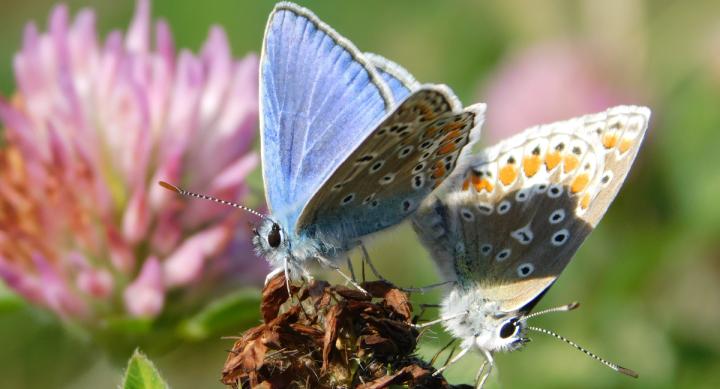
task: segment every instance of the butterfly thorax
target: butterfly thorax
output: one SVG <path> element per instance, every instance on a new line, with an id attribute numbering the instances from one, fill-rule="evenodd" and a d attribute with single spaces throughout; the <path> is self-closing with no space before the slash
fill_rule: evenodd
<path id="1" fill-rule="evenodd" d="M 474 346 L 492 353 L 499 351 L 513 351 L 521 347 L 525 342 L 522 335 L 525 323 L 520 313 L 516 311 L 512 312 L 501 311 L 499 303 L 483 296 L 483 291 L 481 287 L 467 288 L 456 288 L 446 296 L 442 303 L 441 312 L 441 317 L 453 317 L 444 323 L 446 330 L 463 342 L 461 347 L 465 348 Z"/>

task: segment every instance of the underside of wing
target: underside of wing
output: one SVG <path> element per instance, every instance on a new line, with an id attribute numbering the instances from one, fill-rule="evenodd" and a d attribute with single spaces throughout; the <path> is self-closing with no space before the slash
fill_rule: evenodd
<path id="1" fill-rule="evenodd" d="M 626 176 L 647 127 L 648 112 L 636 108 L 617 107 L 603 113 L 531 128 L 486 150 L 474 161 L 461 179 L 455 181 L 442 201 L 422 206 L 415 217 L 415 226 L 439 266 L 452 279 L 454 274 L 465 286 L 479 285 L 489 298 L 502 302 L 504 310 L 519 309 L 548 287 L 562 271 L 606 210 Z"/>
<path id="2" fill-rule="evenodd" d="M 342 241 L 347 242 L 398 223 L 411 214 L 428 194 L 444 180 L 454 169 L 460 155 L 467 145 L 477 140 L 484 113 L 484 105 L 472 106 L 464 109 L 448 89 L 442 86 L 423 86 L 399 104 L 396 108 L 329 178 L 307 206 L 298 222 L 298 229 L 315 229 Z"/>
<path id="3" fill-rule="evenodd" d="M 282 223 L 294 225 L 300 210 L 320 185 L 383 118 L 394 104 L 391 92 L 375 69 L 350 41 L 342 37 L 308 10 L 290 3 L 279 3 L 270 16 L 266 30 L 260 67 L 261 131 L 263 174 L 267 199 L 273 213 Z"/>

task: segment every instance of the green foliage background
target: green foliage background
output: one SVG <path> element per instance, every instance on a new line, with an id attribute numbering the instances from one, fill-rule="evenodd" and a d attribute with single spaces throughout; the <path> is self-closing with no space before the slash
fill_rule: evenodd
<path id="1" fill-rule="evenodd" d="M 616 374 L 554 339 L 537 334 L 524 352 L 501 355 L 490 386 L 537 387 L 720 388 L 720 7 L 714 0 L 678 2 L 641 0 L 581 1 L 391 1 L 374 0 L 360 2 L 300 1 L 362 49 L 383 54 L 406 66 L 419 80 L 448 83 L 466 104 L 483 98 L 478 91 L 512 50 L 549 40 L 602 39 L 622 48 L 626 36 L 613 37 L 610 20 L 626 18 L 644 42 L 645 53 L 617 50 L 620 67 L 645 90 L 636 91 L 653 110 L 652 128 L 635 166 L 618 199 L 540 306 L 546 307 L 578 300 L 583 306 L 575 312 L 537 318 L 536 325 L 554 329 L 599 354 L 641 373 L 638 381 Z M 4 290 L 0 302 L 0 385 L 11 389 L 28 387 L 109 388 L 118 386 L 123 367 L 97 350 L 82 332 L 61 326 L 49 313 L 27 306 Z M 152 14 L 169 20 L 178 47 L 199 48 L 210 25 L 216 23 L 226 28 L 236 56 L 259 50 L 265 22 L 274 2 L 225 0 L 155 0 Z M 221 387 L 218 376 L 231 341 L 212 336 L 209 340 L 182 343 L 169 353 L 148 353 L 173 389 Z M 439 280 L 431 263 L 406 224 L 373 240 L 370 251 L 383 274 L 400 285 L 426 285 Z M 47 0 L 5 1 L 0 1 L 0 88 L 5 96 L 13 94 L 12 56 L 20 44 L 23 24 L 32 19 L 44 25 L 53 2 Z M 132 1 L 70 1 L 72 11 L 88 5 L 96 9 L 100 31 L 127 27 L 134 5 Z M 448 371 L 452 382 L 469 382 L 481 360 L 473 355 Z M 427 339 L 422 352 L 429 357 L 448 340 L 439 330 L 436 339 Z M 415 297 L 418 302 L 439 302 L 438 292 Z M 223 332 L 233 336 L 243 329 L 238 328 Z M 260 191 L 259 175 L 255 175 L 256 186 Z"/>

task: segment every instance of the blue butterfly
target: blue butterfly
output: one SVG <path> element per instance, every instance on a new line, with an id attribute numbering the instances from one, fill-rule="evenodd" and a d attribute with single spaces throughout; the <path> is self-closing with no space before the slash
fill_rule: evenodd
<path id="1" fill-rule="evenodd" d="M 293 278 L 306 275 L 305 263 L 311 259 L 332 267 L 333 261 L 358 244 L 363 237 L 399 223 L 411 214 L 428 194 L 453 172 L 463 149 L 478 138 L 485 106 L 478 104 L 464 109 L 452 92 L 444 85 L 421 85 L 402 67 L 377 55 L 361 53 L 354 45 L 316 17 L 311 11 L 294 4 L 284 2 L 276 5 L 267 23 L 260 65 L 260 86 L 262 170 L 270 216 L 265 217 L 256 230 L 253 242 L 258 253 L 270 263 L 274 270 L 269 277 L 282 270 Z"/>

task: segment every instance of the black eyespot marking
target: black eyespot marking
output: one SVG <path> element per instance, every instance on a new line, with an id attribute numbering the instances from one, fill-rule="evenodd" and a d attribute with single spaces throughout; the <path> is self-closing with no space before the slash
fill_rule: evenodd
<path id="1" fill-rule="evenodd" d="M 519 277 L 524 278 L 530 275 L 534 270 L 534 266 L 530 263 L 525 263 L 520 265 L 517 269 L 517 273 Z"/>
<path id="2" fill-rule="evenodd" d="M 343 184 L 341 183 L 337 183 L 339 184 L 335 184 L 332 189 L 334 190 L 338 190 L 342 188 L 343 186 Z"/>
<path id="3" fill-rule="evenodd" d="M 565 146 L 564 143 L 560 143 L 554 147 L 556 151 L 560 151 L 564 150 Z"/>
<path id="4" fill-rule="evenodd" d="M 430 147 L 433 143 L 431 140 L 425 140 L 419 147 L 422 149 L 426 149 Z"/>
<path id="5" fill-rule="evenodd" d="M 478 204 L 477 207 L 478 211 L 482 213 L 482 214 L 489 215 L 491 214 L 493 209 L 489 206 L 484 204 Z"/>
<path id="6" fill-rule="evenodd" d="M 581 154 L 581 150 L 580 147 L 576 146 L 574 147 L 573 147 L 572 151 L 574 154 L 579 155 Z"/>
<path id="7" fill-rule="evenodd" d="M 540 150 L 539 146 L 537 146 L 532 150 L 532 154 L 536 156 L 538 156 L 540 154 Z"/>
<path id="8" fill-rule="evenodd" d="M 413 173 L 417 173 L 421 171 L 425 168 L 425 164 L 424 163 L 420 163 L 413 168 Z"/>
<path id="9" fill-rule="evenodd" d="M 374 173 L 378 171 L 383 166 L 385 162 L 381 160 L 382 161 L 377 161 L 376 163 L 372 165 L 370 169 L 370 173 Z"/>
<path id="10" fill-rule="evenodd" d="M 374 157 L 375 156 L 371 154 L 367 154 L 357 159 L 357 162 L 362 163 L 371 161 Z"/>
<path id="11" fill-rule="evenodd" d="M 273 248 L 277 248 L 281 244 L 281 240 L 280 227 L 277 223 L 273 223 L 271 230 L 268 234 L 267 239 L 269 245 Z"/>
<path id="12" fill-rule="evenodd" d="M 351 202 L 352 202 L 355 197 L 355 195 L 353 192 L 342 199 L 341 204 L 341 205 L 345 205 Z"/>
<path id="13" fill-rule="evenodd" d="M 556 232 L 552 237 L 551 243 L 555 246 L 559 246 L 565 243 L 569 237 L 569 233 L 567 229 L 563 229 L 561 230 Z"/>
<path id="14" fill-rule="evenodd" d="M 549 222 L 552 224 L 556 224 L 562 221 L 565 217 L 565 213 L 564 209 L 557 209 L 551 214 L 549 218 Z"/>
<path id="15" fill-rule="evenodd" d="M 370 207 L 372 208 L 376 208 L 379 204 L 379 201 L 378 200 L 374 200 L 370 203 Z"/>
<path id="16" fill-rule="evenodd" d="M 410 209 L 412 205 L 412 202 L 408 200 L 404 200 L 402 204 L 403 213 L 404 212 L 408 212 Z"/>
<path id="17" fill-rule="evenodd" d="M 499 334 L 501 338 L 506 339 L 512 336 L 517 332 L 518 328 L 515 323 L 516 323 L 517 319 L 512 319 L 504 324 L 501 328 Z"/>
<path id="18" fill-rule="evenodd" d="M 363 204 L 367 204 L 374 198 L 375 194 L 376 193 L 373 193 L 364 198 L 362 202 Z"/>
<path id="19" fill-rule="evenodd" d="M 516 162 L 515 158 L 511 156 L 511 157 L 508 158 L 507 163 L 510 164 L 514 164 Z"/>
<path id="20" fill-rule="evenodd" d="M 413 146 L 409 145 L 400 150 L 399 154 L 398 154 L 400 158 L 403 158 L 410 154 L 413 149 Z"/>
<path id="21" fill-rule="evenodd" d="M 555 198 L 559 197 L 562 193 L 562 187 L 556 184 L 552 184 L 554 185 L 551 185 L 548 191 L 548 193 L 549 197 L 554 198 Z"/>
<path id="22" fill-rule="evenodd" d="M 458 137 L 460 138 L 457 138 L 453 141 L 457 144 L 459 144 L 465 141 L 464 137 Z"/>
<path id="23" fill-rule="evenodd" d="M 504 249 L 498 253 L 495 258 L 497 262 L 498 261 L 502 261 L 506 259 L 510 256 L 511 252 L 511 249 Z"/>
<path id="24" fill-rule="evenodd" d="M 492 249 L 492 246 L 488 244 L 485 244 L 481 246 L 480 250 L 481 254 L 485 255 L 489 254 Z"/>
<path id="25" fill-rule="evenodd" d="M 448 162 L 452 162 L 454 158 L 454 155 L 449 155 L 445 157 L 445 161 Z"/>
<path id="26" fill-rule="evenodd" d="M 607 173 L 602 177 L 601 182 L 602 184 L 606 184 L 610 181 L 611 177 L 611 174 Z"/>
<path id="27" fill-rule="evenodd" d="M 498 209 L 498 213 L 502 215 L 503 214 L 507 213 L 510 210 L 511 206 L 510 202 L 506 200 L 504 200 L 499 204 Z"/>
<path id="28" fill-rule="evenodd" d="M 446 171 L 452 171 L 452 170 L 454 166 L 453 162 L 447 162 L 444 166 Z"/>
<path id="29" fill-rule="evenodd" d="M 382 136 L 385 135 L 386 131 L 386 129 L 384 128 L 378 131 L 376 135 L 378 136 Z"/>
<path id="30" fill-rule="evenodd" d="M 590 163 L 586 163 L 584 166 L 585 171 L 586 170 L 589 170 L 591 166 Z"/>
<path id="31" fill-rule="evenodd" d="M 419 189 L 423 186 L 424 182 L 423 176 L 421 175 L 414 175 L 412 181 L 412 185 L 413 189 Z"/>
<path id="32" fill-rule="evenodd" d="M 527 200 L 529 195 L 528 190 L 524 189 L 519 191 L 518 191 L 516 195 L 516 201 L 521 202 Z"/>

